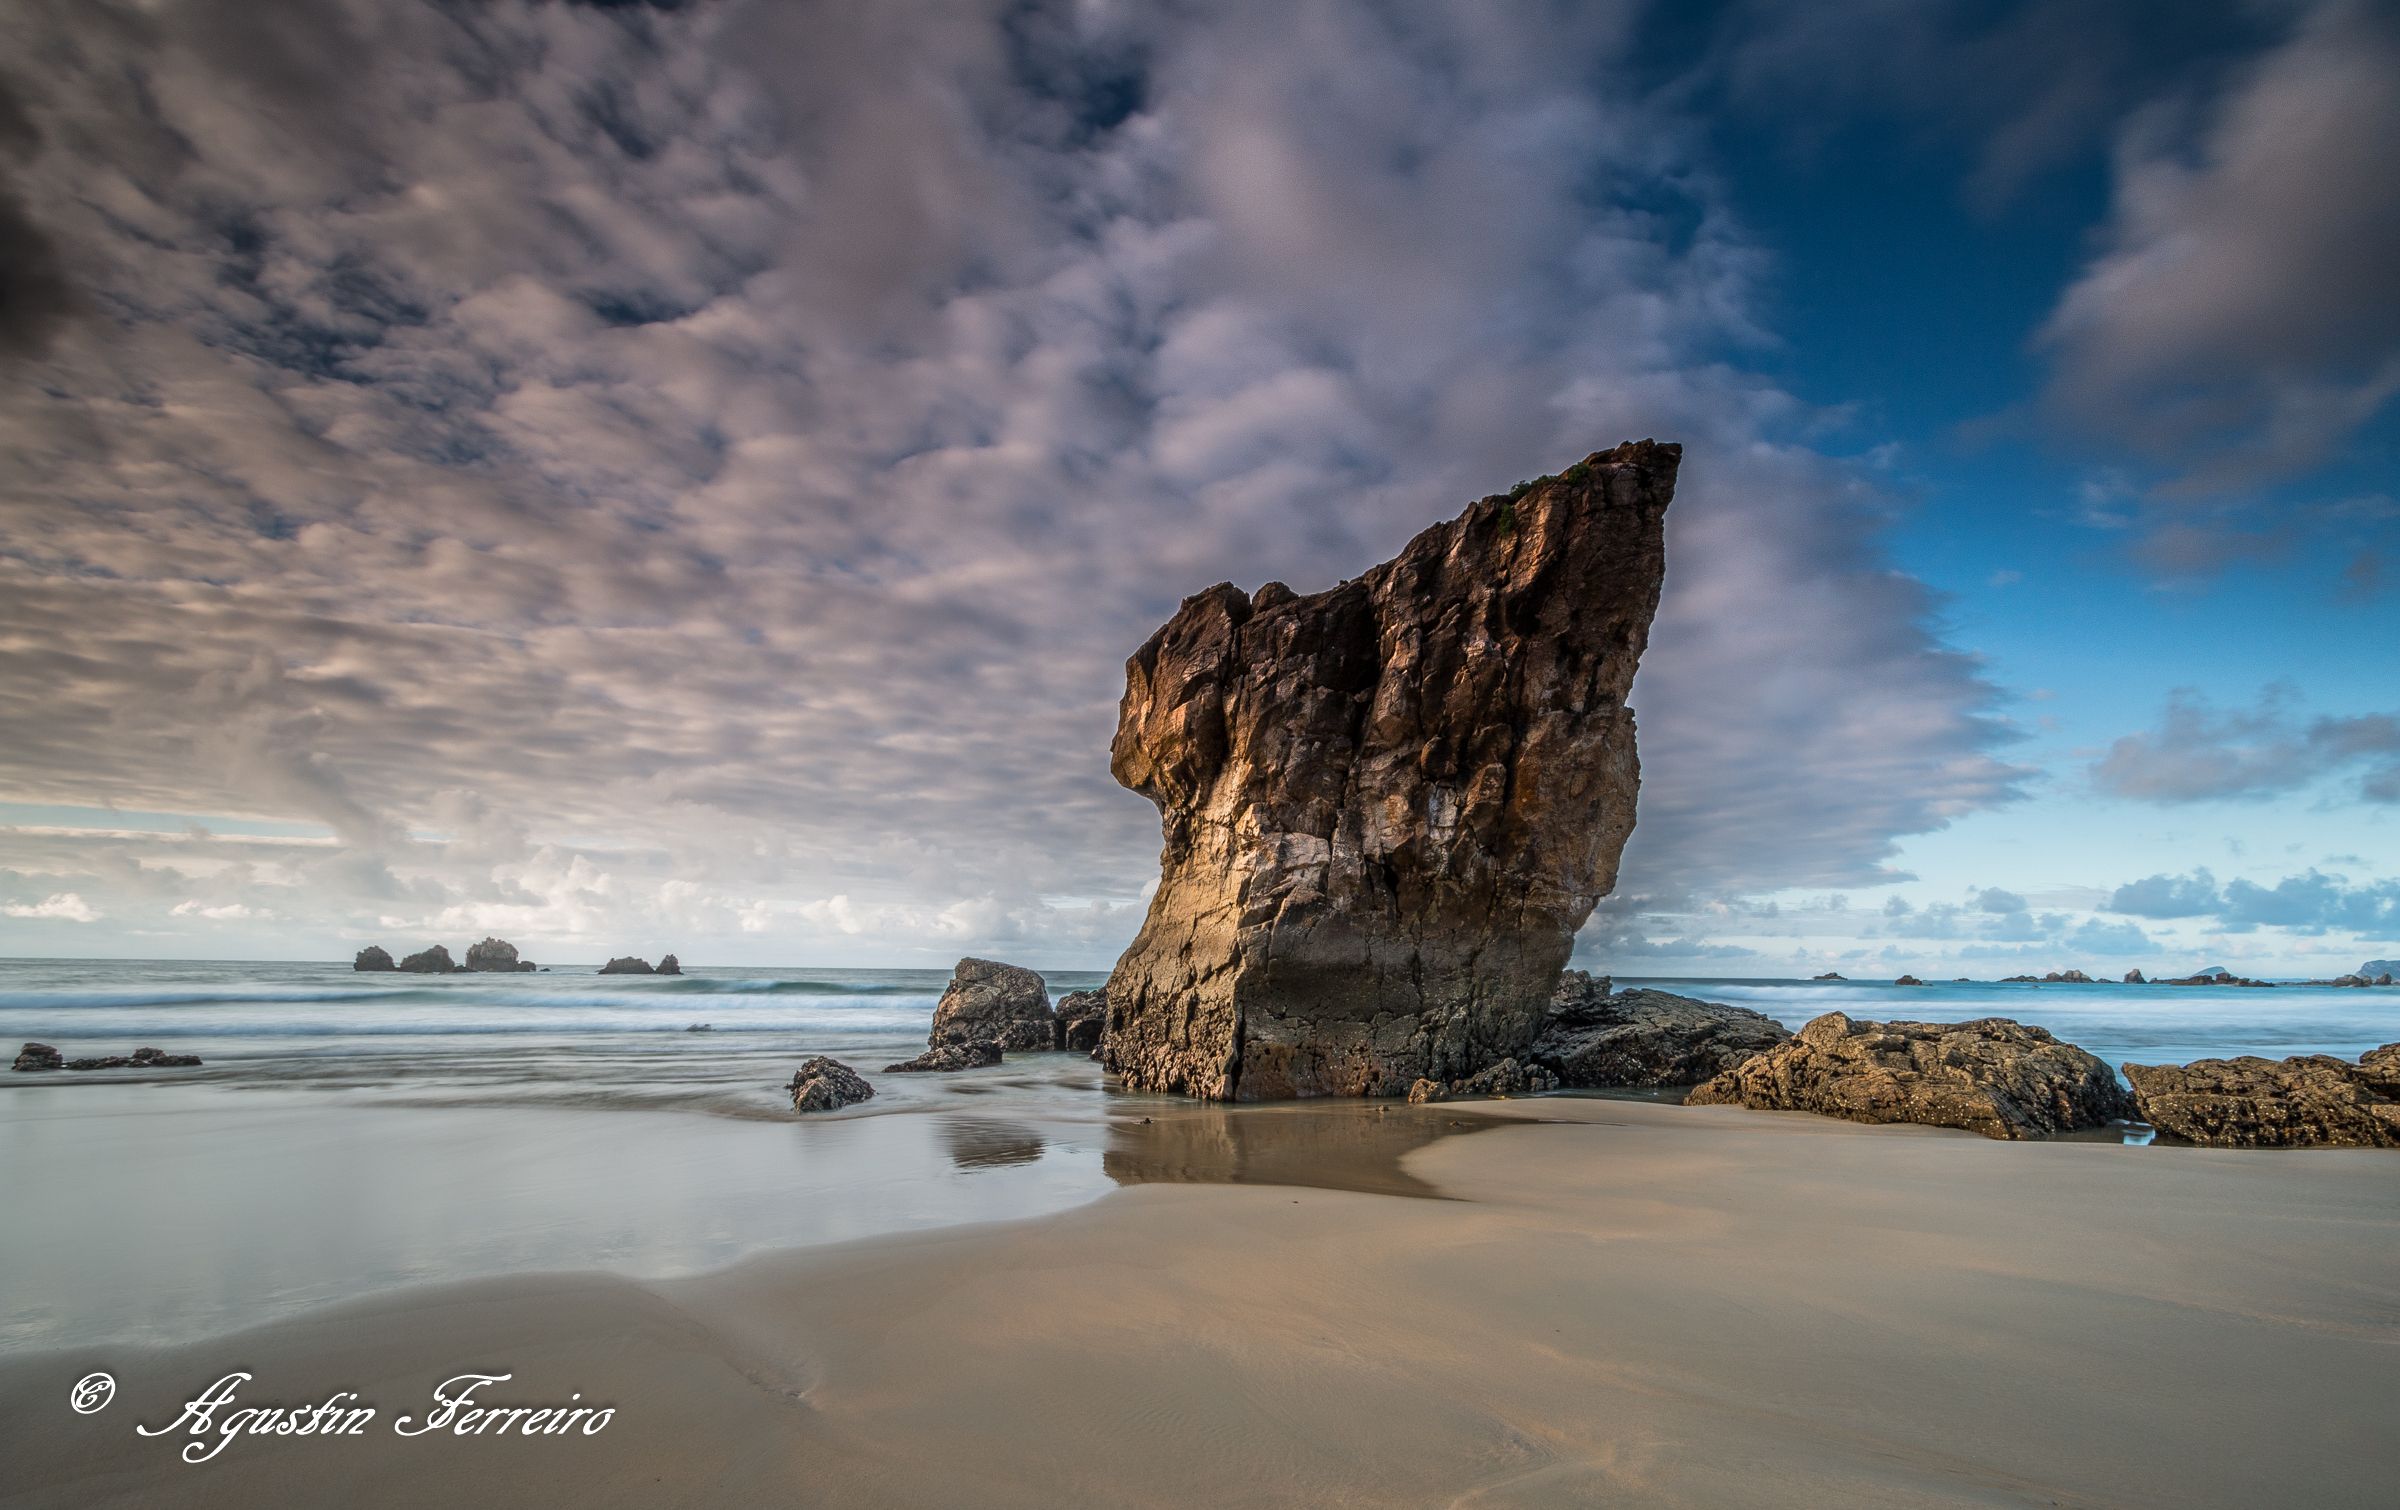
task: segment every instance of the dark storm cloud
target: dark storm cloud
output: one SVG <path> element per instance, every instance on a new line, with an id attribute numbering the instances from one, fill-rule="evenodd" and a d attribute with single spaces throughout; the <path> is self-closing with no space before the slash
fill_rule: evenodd
<path id="1" fill-rule="evenodd" d="M 1653 900 L 1877 878 L 1896 841 L 2013 793 L 1978 666 L 1941 645 L 1938 603 L 1880 552 L 1887 509 L 1871 475 L 1807 449 L 1810 410 L 1725 360 L 1763 339 L 1750 314 L 1760 256 L 1725 214 L 1689 118 L 1615 84 L 1629 13 L 1606 7 L 1225 6 L 1188 14 L 1095 5 L 308 6 L 290 17 L 184 2 L 37 8 L 26 53 L 52 70 L 22 191 L 104 306 L 0 410 L 8 547 L 0 555 L 4 793 L 13 800 L 307 820 L 335 842 L 269 857 L 231 842 L 49 839 L 15 884 L 82 896 L 110 917 L 507 932 L 559 940 L 669 923 L 696 936 L 788 938 L 793 956 L 1006 940 L 1098 958 L 1130 932 L 1156 848 L 1155 816 L 1104 773 L 1123 656 L 1189 590 L 1215 580 L 1331 585 L 1492 488 L 1643 434 L 1688 443 L 1666 601 L 1638 691 L 1647 786 L 1626 886 Z"/>
<path id="2" fill-rule="evenodd" d="M 40 148 L 40 133 L 4 82 L 0 80 L 0 358 L 43 355 L 72 310 L 74 294 L 55 242 L 33 218 L 15 185 L 16 169 Z"/>
<path id="3" fill-rule="evenodd" d="M 2295 791 L 2332 776 L 2358 772 L 2357 794 L 2369 802 L 2400 802 L 2400 714 L 2304 717 L 2287 691 L 2269 687 L 2252 709 L 2219 709 L 2195 689 L 2171 692 L 2163 717 L 2154 729 L 2121 737 L 2088 770 L 2095 787 L 2109 795 L 2166 804 L 2223 799 L 2259 798 Z"/>

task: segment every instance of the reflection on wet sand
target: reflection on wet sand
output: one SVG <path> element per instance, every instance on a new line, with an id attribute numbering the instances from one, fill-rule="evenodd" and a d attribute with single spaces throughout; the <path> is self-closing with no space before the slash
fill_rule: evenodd
<path id="1" fill-rule="evenodd" d="M 944 1119 L 943 1136 L 952 1163 L 960 1170 L 968 1171 L 1024 1165 L 1041 1159 L 1047 1143 L 1034 1129 L 1018 1123 L 977 1118 L 953 1117 Z"/>
<path id="2" fill-rule="evenodd" d="M 1149 1114 L 1114 1117 L 1102 1167 L 1120 1184 L 1165 1183 L 1276 1184 L 1433 1198 L 1440 1193 L 1401 1168 L 1402 1156 L 1443 1136 L 1520 1123 L 1436 1105 L 1359 1102 L 1252 1105 L 1195 1104 L 1163 1101 L 1145 1107 Z"/>

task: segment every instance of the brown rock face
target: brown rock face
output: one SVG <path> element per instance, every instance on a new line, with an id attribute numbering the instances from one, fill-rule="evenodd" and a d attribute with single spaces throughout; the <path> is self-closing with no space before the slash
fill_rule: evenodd
<path id="1" fill-rule="evenodd" d="M 1419 1077 L 1447 1084 L 1524 1052 L 1538 1031 L 1576 930 L 1613 885 L 1639 787 L 1634 722 L 1625 702 L 1657 603 L 1664 567 L 1662 528 L 1681 448 L 1630 442 L 1511 495 L 1485 498 L 1357 579 L 1304 598 L 1273 582 L 1252 597 L 1224 584 L 1192 597 L 1129 661 L 1111 772 L 1161 809 L 1162 877 L 1143 928 L 1112 976 L 1105 1060 L 1131 1086 L 1218 1099 L 1401 1094 Z"/>
<path id="2" fill-rule="evenodd" d="M 1056 1005 L 1058 1028 L 1058 1047 L 1067 1052 L 1096 1054 L 1105 1032 L 1106 1006 L 1106 991 L 1094 989 L 1071 992 L 1061 995 Z"/>
<path id="3" fill-rule="evenodd" d="M 1807 1111 L 1867 1123 L 1907 1122 L 1966 1129 L 1996 1139 L 2019 1139 L 2098 1125 L 2134 1114 L 2131 1103 L 2105 1062 L 2077 1047 L 2059 1042 L 2045 1030 L 1998 1017 L 1953 1024 L 1854 1020 L 1836 1011 L 1812 1020 L 1790 1041 L 1745 1061 L 1692 1091 L 1688 1104 L 1737 1104 L 1759 1109 Z"/>
<path id="4" fill-rule="evenodd" d="M 1791 1038 L 1790 1032 L 1772 1019 L 1747 1009 L 1641 988 L 1611 993 L 1607 979 L 1596 980 L 1582 971 L 1567 971 L 1553 998 L 1550 1016 L 1529 1057 L 1571 1088 L 1647 1088 L 1692 1085 L 1706 1080 Z"/>
<path id="5" fill-rule="evenodd" d="M 2183 1066 L 2123 1066 L 2142 1118 L 2162 1131 L 2191 1142 L 2226 1147 L 2257 1148 L 2325 1146 L 2400 1147 L 2400 1043 L 2369 1051 L 2356 1066 L 2326 1054 L 2273 1061 L 2253 1056 L 2199 1061 Z"/>

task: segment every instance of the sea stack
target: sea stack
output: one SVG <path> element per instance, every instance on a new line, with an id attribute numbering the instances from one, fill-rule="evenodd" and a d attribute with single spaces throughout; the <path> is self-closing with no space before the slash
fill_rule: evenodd
<path id="1" fill-rule="evenodd" d="M 1644 440 L 1593 455 L 1565 472 L 1477 502 L 1360 577 L 1306 597 L 1273 582 L 1252 595 L 1223 583 L 1193 597 L 1129 660 L 1111 773 L 1159 806 L 1164 837 L 1160 882 L 1142 930 L 1111 976 L 1105 1061 L 1131 1087 L 1218 1099 L 1403 1094 L 1420 1077 L 1447 1084 L 1524 1053 L 1539 1032 L 1577 929 L 1613 886 L 1639 788 L 1633 714 L 1625 703 L 1657 604 L 1664 570 L 1663 525 L 1681 449 Z"/>

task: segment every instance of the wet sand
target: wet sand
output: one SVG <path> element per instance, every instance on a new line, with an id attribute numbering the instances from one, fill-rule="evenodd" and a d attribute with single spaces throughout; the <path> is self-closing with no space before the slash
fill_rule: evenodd
<path id="1" fill-rule="evenodd" d="M 603 1276 L 524 1277 L 393 1294 L 174 1349 L 99 1347 L 0 1363 L 0 1450 L 9 1504 L 1005 1505 L 2388 1505 L 2400 1470 L 2391 1406 L 2400 1335 L 2400 1161 L 2378 1153 L 2266 1154 L 2076 1143 L 2009 1145 L 1941 1132 L 1629 1101 L 1547 1098 L 1461 1107 L 1232 1110 L 1116 1118 L 1105 1157 L 1126 1188 L 1058 1215 L 760 1257 L 717 1275 L 642 1284 Z M 385 1413 L 359 1438 L 243 1438 L 198 1467 L 132 1432 L 235 1368 L 255 1373 L 244 1399 L 299 1404 L 351 1389 Z M 609 1401 L 618 1415 L 596 1436 L 397 1438 L 389 1418 L 422 1411 L 434 1382 L 467 1371 L 514 1373 L 501 1402 Z M 91 1417 L 67 1409 L 73 1380 L 102 1367 L 123 1381 L 119 1399 Z"/>

